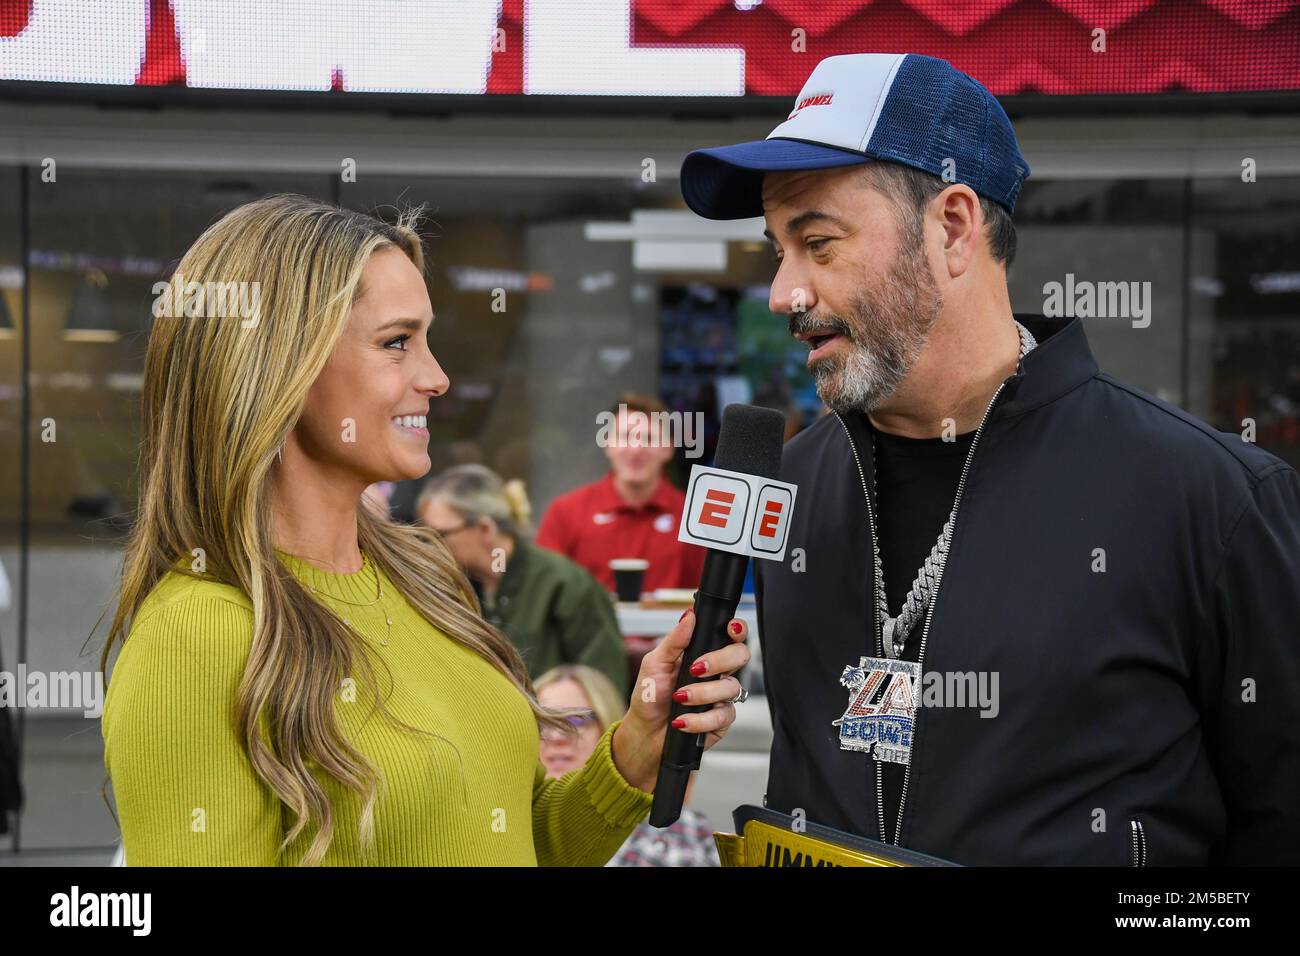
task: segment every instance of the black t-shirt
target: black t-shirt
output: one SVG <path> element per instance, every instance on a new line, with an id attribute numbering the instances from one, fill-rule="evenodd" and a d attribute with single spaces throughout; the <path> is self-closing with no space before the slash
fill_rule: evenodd
<path id="1" fill-rule="evenodd" d="M 941 438 L 914 439 L 878 431 L 864 415 L 869 432 L 876 437 L 876 486 L 875 517 L 889 616 L 897 616 L 923 562 L 933 548 L 952 509 L 965 460 L 975 432 L 968 432 L 948 442 Z M 891 843 L 894 837 L 906 766 L 894 763 L 882 763 L 886 835 Z M 904 644 L 903 659 L 916 662 L 918 657 L 924 623 L 924 618 L 916 623 Z"/>

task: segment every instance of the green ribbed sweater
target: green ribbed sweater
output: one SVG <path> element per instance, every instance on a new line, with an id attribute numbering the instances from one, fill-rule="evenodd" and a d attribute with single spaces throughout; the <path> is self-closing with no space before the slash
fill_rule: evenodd
<path id="1" fill-rule="evenodd" d="M 603 865 L 647 814 L 653 797 L 626 782 L 613 763 L 610 725 L 587 765 L 557 780 L 547 779 L 539 757 L 539 730 L 525 698 L 492 665 L 427 623 L 369 559 L 356 575 L 330 574 L 282 552 L 279 558 L 388 663 L 374 670 L 394 715 L 439 737 L 416 735 L 374 714 L 363 681 L 355 681 L 355 701 L 335 705 L 343 732 L 379 769 L 386 782 L 375 809 L 375 846 L 363 859 L 357 829 L 362 801 L 322 772 L 317 773 L 334 806 L 334 835 L 325 865 Z M 293 818 L 255 773 L 235 724 L 235 699 L 252 642 L 253 612 L 250 600 L 235 587 L 169 572 L 143 601 L 112 671 L 102 720 L 106 766 L 112 781 L 127 865 L 295 865 L 310 844 L 310 825 L 279 858 L 276 851 Z M 386 596 L 374 607 L 354 607 L 324 595 L 362 604 L 376 597 L 377 578 Z M 388 635 L 384 606 L 393 620 L 388 647 L 379 646 Z"/>

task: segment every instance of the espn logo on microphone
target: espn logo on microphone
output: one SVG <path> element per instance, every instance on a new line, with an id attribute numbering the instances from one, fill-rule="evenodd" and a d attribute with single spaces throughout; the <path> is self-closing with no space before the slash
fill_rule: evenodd
<path id="1" fill-rule="evenodd" d="M 758 558 L 783 561 L 796 490 L 795 485 L 760 477 L 697 465 L 693 467 L 687 491 L 684 518 L 679 525 L 679 541 Z"/>

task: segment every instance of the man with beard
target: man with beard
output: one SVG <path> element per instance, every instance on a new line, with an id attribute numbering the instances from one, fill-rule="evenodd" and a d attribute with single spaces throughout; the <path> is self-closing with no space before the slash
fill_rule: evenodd
<path id="1" fill-rule="evenodd" d="M 759 627 L 774 734 L 765 806 L 807 820 L 968 864 L 1200 865 L 1218 863 L 1300 863 L 1300 478 L 1286 462 L 1099 371 L 1080 322 L 1012 314 L 1005 273 L 1015 254 L 1014 203 L 1028 170 L 1005 112 L 984 87 L 939 59 L 909 54 L 831 56 L 815 68 L 788 118 L 765 141 L 694 151 L 682 165 L 682 195 L 697 214 L 717 219 L 763 216 L 779 262 L 769 304 L 810 348 L 808 363 L 829 414 L 789 443 L 781 477 L 799 486 L 785 563 L 758 562 Z"/>

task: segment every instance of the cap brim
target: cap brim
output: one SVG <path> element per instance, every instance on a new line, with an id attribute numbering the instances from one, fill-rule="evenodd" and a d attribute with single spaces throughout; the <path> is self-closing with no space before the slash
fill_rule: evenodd
<path id="1" fill-rule="evenodd" d="M 681 169 L 681 192 L 688 206 L 703 218 L 724 220 L 763 216 L 761 193 L 763 175 L 770 172 L 830 168 L 871 162 L 871 158 L 861 153 L 813 143 L 781 138 L 772 138 L 728 146 L 696 150 L 687 155 Z"/>

